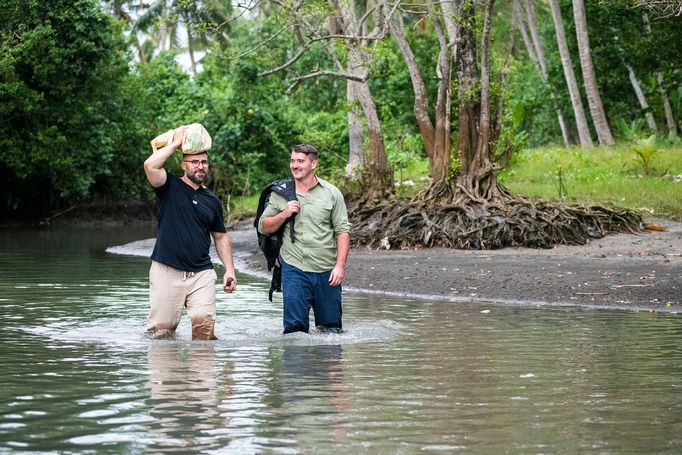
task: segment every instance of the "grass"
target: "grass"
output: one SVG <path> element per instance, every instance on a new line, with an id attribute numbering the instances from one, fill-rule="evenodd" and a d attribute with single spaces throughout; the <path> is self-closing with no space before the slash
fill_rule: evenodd
<path id="1" fill-rule="evenodd" d="M 499 175 L 500 181 L 517 194 L 539 197 L 546 199 L 588 204 L 593 203 L 614 205 L 642 211 L 644 215 L 662 216 L 682 221 L 682 145 L 670 145 L 659 147 L 648 163 L 649 176 L 644 175 L 644 167 L 632 144 L 624 144 L 610 148 L 581 149 L 573 148 L 547 148 L 527 150 L 518 153 L 508 168 Z"/>
<path id="2" fill-rule="evenodd" d="M 250 217 L 255 215 L 258 206 L 259 194 L 255 194 L 250 196 L 241 196 L 231 197 L 229 201 L 222 200 L 227 203 L 228 208 L 225 212 L 225 216 L 227 224 L 245 218 Z"/>
<path id="3" fill-rule="evenodd" d="M 635 150 L 637 144 L 622 144 L 615 147 L 586 149 L 549 147 L 525 150 L 517 153 L 508 167 L 499 176 L 500 181 L 512 191 L 518 195 L 585 204 L 608 204 L 638 210 L 646 217 L 659 216 L 682 221 L 682 144 L 670 144 L 659 146 L 647 161 L 649 176 L 644 176 L 644 165 Z M 402 173 L 403 180 L 410 180 L 414 185 L 396 186 L 397 196 L 409 197 L 424 186 L 424 177 L 428 172 L 428 160 L 414 160 Z M 233 221 L 255 215 L 259 194 L 246 197 L 233 197 L 229 202 L 228 220 Z M 397 170 L 394 179 L 400 179 Z"/>

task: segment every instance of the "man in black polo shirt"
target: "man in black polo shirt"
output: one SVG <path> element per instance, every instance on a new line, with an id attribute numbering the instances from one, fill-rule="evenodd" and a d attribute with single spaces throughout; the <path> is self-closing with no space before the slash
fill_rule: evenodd
<path id="1" fill-rule="evenodd" d="M 157 338 L 170 336 L 174 333 L 180 321 L 183 309 L 186 308 L 192 323 L 192 339 L 215 339 L 214 328 L 216 310 L 215 297 L 215 281 L 217 276 L 210 259 L 209 252 L 212 237 L 219 257 L 224 266 L 223 289 L 229 293 L 235 291 L 237 282 L 234 268 L 231 243 L 224 225 L 221 202 L 216 195 L 202 184 L 208 174 L 208 156 L 205 151 L 197 154 L 184 154 L 182 165 L 184 174 L 180 179 L 166 171 L 163 167 L 168 158 L 181 146 L 185 126 L 174 131 L 172 142 L 152 154 L 144 163 L 144 171 L 158 199 L 158 228 L 156 241 L 151 258 L 150 279 L 150 309 L 147 335 Z"/>

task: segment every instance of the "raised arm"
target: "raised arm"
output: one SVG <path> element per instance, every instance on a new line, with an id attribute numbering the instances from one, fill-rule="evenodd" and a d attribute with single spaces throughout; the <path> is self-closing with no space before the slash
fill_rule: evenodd
<path id="1" fill-rule="evenodd" d="M 219 232 L 211 232 L 218 255 L 225 269 L 223 280 L 223 288 L 225 292 L 230 293 L 236 289 L 237 283 L 233 259 L 232 247 L 231 242 L 227 233 Z"/>
<path id="2" fill-rule="evenodd" d="M 182 140 L 184 131 L 186 127 L 182 126 L 175 130 L 172 142 L 166 146 L 158 150 L 147 158 L 144 163 L 144 167 L 145 173 L 149 182 L 153 187 L 157 188 L 164 185 L 167 177 L 166 172 L 163 167 L 168 158 L 182 145 Z"/>

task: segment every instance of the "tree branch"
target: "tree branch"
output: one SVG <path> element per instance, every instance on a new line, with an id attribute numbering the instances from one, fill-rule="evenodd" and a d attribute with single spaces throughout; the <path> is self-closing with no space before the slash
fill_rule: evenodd
<path id="1" fill-rule="evenodd" d="M 245 56 L 249 55 L 257 50 L 261 48 L 266 44 L 271 41 L 277 36 L 284 31 L 287 27 L 287 26 L 282 27 L 282 28 L 272 35 L 267 39 L 261 42 L 256 46 L 240 54 L 235 57 L 232 57 L 232 59 L 238 59 Z"/>
<path id="2" fill-rule="evenodd" d="M 642 7 L 646 9 L 657 19 L 663 19 L 678 16 L 682 16 L 682 0 L 639 0 L 633 7 Z"/>
<path id="3" fill-rule="evenodd" d="M 305 46 L 298 51 L 296 55 L 295 55 L 288 61 L 282 65 L 278 67 L 259 73 L 258 76 L 267 76 L 275 73 L 287 68 L 297 61 L 309 48 L 306 44 Z"/>
<path id="4" fill-rule="evenodd" d="M 300 76 L 292 79 L 292 83 L 296 84 L 302 81 L 313 78 L 323 76 L 328 76 L 340 78 L 345 78 L 345 79 L 357 82 L 365 82 L 369 79 L 367 74 L 361 76 L 346 72 L 338 72 L 326 70 L 319 70 L 321 71 L 316 71 L 303 76 Z"/>

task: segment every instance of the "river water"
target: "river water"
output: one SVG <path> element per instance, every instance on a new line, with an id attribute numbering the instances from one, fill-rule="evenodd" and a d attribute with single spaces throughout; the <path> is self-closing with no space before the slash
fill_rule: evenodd
<path id="1" fill-rule="evenodd" d="M 344 303 L 344 334 L 281 335 L 281 295 L 268 302 L 266 280 L 239 275 L 239 291 L 232 295 L 219 294 L 217 342 L 190 342 L 189 320 L 185 316 L 175 340 L 149 340 L 143 337 L 147 312 L 147 258 L 107 252 L 107 248 L 154 236 L 145 228 L 78 228 L 35 231 L 0 231 L 0 453 L 375 453 L 682 453 L 682 318 L 676 314 L 503 306 L 415 300 L 346 293 Z M 132 253 L 124 247 L 112 251 Z"/>

